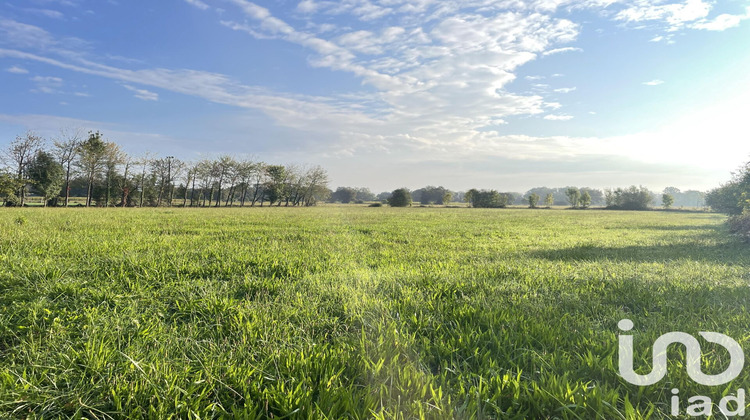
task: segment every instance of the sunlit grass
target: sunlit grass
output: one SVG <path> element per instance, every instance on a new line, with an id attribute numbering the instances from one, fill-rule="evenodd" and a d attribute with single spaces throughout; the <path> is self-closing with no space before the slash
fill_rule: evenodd
<path id="1" fill-rule="evenodd" d="M 1 209 L 0 220 L 0 417 L 33 418 L 281 418 L 647 418 L 668 418 L 670 390 L 676 386 L 686 398 L 697 393 L 718 398 L 750 381 L 745 371 L 731 386 L 712 389 L 692 384 L 679 357 L 672 357 L 669 377 L 644 389 L 624 382 L 617 374 L 617 320 L 627 317 L 636 322 L 637 366 L 648 367 L 652 340 L 667 331 L 716 331 L 730 335 L 749 349 L 750 251 L 725 236 L 720 215 L 689 213 L 418 208 L 404 209 L 333 206 L 321 208 L 179 209 Z M 706 356 L 704 371 L 718 373 L 727 363 L 720 349 Z"/>

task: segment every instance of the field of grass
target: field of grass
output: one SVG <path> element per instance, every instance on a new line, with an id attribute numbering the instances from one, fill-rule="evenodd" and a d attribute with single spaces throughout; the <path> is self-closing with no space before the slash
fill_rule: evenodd
<path id="1" fill-rule="evenodd" d="M 726 237 L 721 216 L 695 213 L 417 208 L 403 209 L 335 206 L 318 208 L 188 209 L 0 209 L 0 418 L 127 418 L 131 419 L 288 418 L 470 418 L 567 419 L 668 418 L 672 387 L 685 399 L 698 394 L 718 399 L 750 383 L 750 367 L 726 387 L 702 387 L 689 380 L 677 347 L 670 358 L 669 376 L 655 385 L 640 387 L 626 383 L 617 372 L 617 322 L 625 317 L 633 320 L 638 371 L 650 371 L 651 342 L 668 331 L 715 331 L 729 335 L 750 351 L 750 248 Z M 726 351 L 704 344 L 704 372 L 717 374 L 728 364 Z"/>

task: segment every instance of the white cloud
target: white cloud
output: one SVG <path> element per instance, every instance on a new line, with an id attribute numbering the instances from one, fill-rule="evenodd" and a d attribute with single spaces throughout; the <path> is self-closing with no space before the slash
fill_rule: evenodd
<path id="1" fill-rule="evenodd" d="M 12 67 L 6 69 L 7 72 L 15 74 L 27 74 L 30 72 L 29 71 L 21 67 L 16 66 L 12 66 Z"/>
<path id="2" fill-rule="evenodd" d="M 744 15 L 721 14 L 712 20 L 709 20 L 698 22 L 692 25 L 693 28 L 714 31 L 723 31 L 727 29 L 739 26 L 742 21 L 750 18 L 750 7 L 748 13 Z"/>
<path id="3" fill-rule="evenodd" d="M 199 9 L 203 10 L 207 10 L 210 6 L 204 2 L 200 0 L 184 0 L 184 1 L 193 6 Z"/>
<path id="4" fill-rule="evenodd" d="M 560 7 L 603 7 L 603 2 L 482 0 L 450 1 L 422 0 L 384 0 L 300 1 L 288 20 L 276 16 L 268 9 L 246 0 L 225 0 L 231 4 L 221 24 L 230 29 L 246 33 L 258 39 L 276 39 L 306 48 L 309 65 L 348 73 L 366 85 L 363 91 L 327 97 L 315 97 L 275 92 L 242 83 L 223 74 L 190 69 L 148 68 L 145 64 L 131 61 L 112 66 L 101 64 L 109 61 L 58 53 L 69 45 L 37 27 L 10 23 L 12 38 L 0 39 L 0 56 L 43 63 L 72 71 L 115 80 L 144 100 L 159 100 L 159 95 L 139 86 L 180 93 L 244 109 L 260 110 L 279 125 L 332 140 L 315 148 L 322 154 L 355 154 L 359 151 L 429 151 L 431 157 L 482 156 L 535 159 L 595 153 L 614 154 L 595 139 L 579 139 L 562 136 L 541 137 L 504 135 L 493 130 L 513 116 L 536 115 L 548 121 L 569 121 L 575 116 L 557 112 L 563 104 L 549 101 L 544 95 L 572 92 L 576 87 L 546 88 L 532 95 L 509 92 L 521 66 L 542 56 L 582 50 L 568 45 L 575 41 L 581 28 L 577 24 L 552 12 Z M 720 18 L 709 19 L 704 2 L 692 0 L 678 3 L 619 0 L 611 2 L 619 22 L 655 22 L 671 30 L 719 25 Z M 341 26 L 330 25 L 332 15 L 348 14 L 349 21 L 335 19 Z M 185 0 L 204 11 L 209 6 L 200 0 Z M 526 76 L 527 80 L 542 80 L 544 76 Z M 643 84 L 656 85 L 664 81 L 654 80 Z M 670 36 L 657 35 L 655 42 Z M 593 151 L 583 152 L 582 145 Z"/>
<path id="5" fill-rule="evenodd" d="M 298 3 L 296 10 L 303 13 L 312 13 L 316 12 L 319 6 L 317 5 L 315 1 L 311 0 L 303 0 Z"/>
<path id="6" fill-rule="evenodd" d="M 122 86 L 131 91 L 135 93 L 134 97 L 146 101 L 158 101 L 159 97 L 157 93 L 152 92 L 145 89 L 139 89 L 129 85 L 123 84 Z"/>
<path id="7" fill-rule="evenodd" d="M 39 27 L 0 17 L 0 47 L 4 46 L 14 48 L 30 49 L 48 52 L 62 53 L 69 56 L 78 55 L 88 47 L 88 43 L 78 38 L 73 37 L 59 38 L 53 36 L 45 30 Z"/>
<path id="8" fill-rule="evenodd" d="M 672 2 L 637 0 L 619 0 L 626 6 L 615 15 L 616 20 L 640 24 L 647 22 L 660 23 L 669 35 L 657 35 L 649 41 L 654 42 L 666 41 L 674 44 L 671 34 L 682 29 L 687 28 L 717 31 L 721 31 L 738 26 L 744 20 L 750 18 L 750 7 L 747 7 L 744 14 L 732 14 L 726 13 L 710 18 L 709 16 L 716 3 L 702 0 L 687 0 L 676 2 Z"/>
<path id="9" fill-rule="evenodd" d="M 575 47 L 566 47 L 562 48 L 558 48 L 547 51 L 546 51 L 542 54 L 545 56 L 562 53 L 569 52 L 581 52 L 584 50 L 583 49 Z"/>
<path id="10" fill-rule="evenodd" d="M 662 84 L 665 83 L 663 80 L 657 79 L 652 79 L 654 80 L 644 82 L 642 83 L 643 85 L 652 86 L 657 86 Z"/>
<path id="11" fill-rule="evenodd" d="M 549 114 L 542 117 L 546 120 L 557 121 L 567 121 L 573 119 L 574 117 L 570 115 L 564 114 L 557 114 L 559 115 L 553 114 Z"/>
<path id="12" fill-rule="evenodd" d="M 568 87 L 566 88 L 558 88 L 553 90 L 553 92 L 558 93 L 569 93 L 574 91 L 578 88 L 574 87 Z"/>
<path id="13" fill-rule="evenodd" d="M 36 88 L 31 91 L 37 93 L 53 94 L 62 93 L 60 90 L 63 84 L 63 79 L 58 77 L 46 76 L 36 76 L 29 79 L 36 84 Z"/>
<path id="14" fill-rule="evenodd" d="M 669 31 L 674 31 L 679 29 L 689 22 L 693 22 L 707 17 L 713 5 L 702 0 L 686 0 L 683 2 L 665 4 L 661 2 L 640 1 L 636 1 L 617 13 L 615 19 L 630 22 L 642 22 L 651 21 L 662 22 L 666 24 Z"/>

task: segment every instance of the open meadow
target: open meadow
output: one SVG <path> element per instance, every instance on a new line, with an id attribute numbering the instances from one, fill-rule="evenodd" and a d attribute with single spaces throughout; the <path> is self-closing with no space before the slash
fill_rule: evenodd
<path id="1" fill-rule="evenodd" d="M 670 418 L 671 389 L 679 388 L 682 415 L 690 395 L 706 395 L 717 401 L 750 383 L 750 367 L 726 387 L 705 387 L 694 383 L 686 374 L 679 346 L 671 351 L 668 377 L 653 386 L 631 385 L 618 375 L 618 321 L 627 317 L 635 323 L 636 371 L 649 372 L 653 340 L 668 331 L 715 331 L 729 335 L 750 351 L 750 248 L 725 234 L 724 216 L 705 213 L 439 208 L 371 208 L 351 205 L 304 208 L 186 209 L 1 209 L 0 222 L 0 418 L 126 418 L 130 419 L 291 418 L 418 418 L 611 419 Z M 705 373 L 721 373 L 728 363 L 726 350 L 703 343 Z"/>

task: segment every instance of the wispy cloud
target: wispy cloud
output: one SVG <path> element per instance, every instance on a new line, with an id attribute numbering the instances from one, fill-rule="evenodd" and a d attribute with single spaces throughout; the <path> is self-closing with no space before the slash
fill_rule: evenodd
<path id="1" fill-rule="evenodd" d="M 553 90 L 553 92 L 558 93 L 569 93 L 574 91 L 578 88 L 574 87 L 567 87 L 565 88 L 558 88 Z"/>
<path id="2" fill-rule="evenodd" d="M 121 85 L 127 89 L 135 93 L 134 97 L 146 101 L 158 101 L 159 97 L 157 93 L 152 92 L 145 89 L 141 89 L 125 84 Z"/>
<path id="3" fill-rule="evenodd" d="M 565 114 L 549 114 L 542 117 L 546 120 L 557 121 L 566 121 L 570 120 L 574 118 L 573 116 Z"/>
<path id="4" fill-rule="evenodd" d="M 717 3 L 703 0 L 686 0 L 675 2 L 669 2 L 634 0 L 620 0 L 619 3 L 623 3 L 625 7 L 614 15 L 616 20 L 638 24 L 648 22 L 660 25 L 667 34 L 657 35 L 649 41 L 654 42 L 665 41 L 669 43 L 675 43 L 671 34 L 684 29 L 698 29 L 716 31 L 721 31 L 738 26 L 744 20 L 750 18 L 750 7 L 746 7 L 745 13 L 736 14 L 724 13 L 712 18 L 710 14 Z"/>
<path id="5" fill-rule="evenodd" d="M 742 21 L 750 18 L 750 7 L 748 7 L 748 11 L 746 14 L 742 15 L 722 14 L 711 20 L 700 21 L 692 25 L 693 28 L 714 31 L 722 31 L 739 26 Z"/>
<path id="6" fill-rule="evenodd" d="M 220 25 L 260 40 L 270 39 L 305 48 L 309 66 L 344 72 L 366 85 L 362 90 L 322 97 L 275 91 L 247 84 L 225 74 L 185 68 L 151 68 L 147 63 L 130 60 L 104 60 L 94 54 L 76 54 L 73 41 L 57 37 L 38 27 L 6 19 L 0 21 L 0 57 L 33 62 L 116 81 L 142 101 L 159 101 L 159 92 L 175 92 L 246 110 L 260 110 L 279 126 L 327 139 L 314 150 L 336 156 L 366 151 L 388 153 L 403 150 L 445 161 L 461 156 L 501 156 L 517 159 L 546 159 L 581 155 L 582 145 L 597 153 L 610 153 L 594 139 L 577 139 L 564 136 L 510 136 L 496 130 L 515 116 L 537 116 L 532 120 L 569 121 L 575 116 L 562 113 L 561 94 L 573 92 L 575 87 L 551 88 L 565 83 L 548 75 L 549 84 L 528 92 L 512 92 L 521 67 L 542 56 L 584 51 L 574 46 L 581 26 L 553 11 L 560 7 L 611 8 L 613 20 L 637 24 L 652 23 L 669 31 L 725 27 L 735 22 L 729 18 L 711 17 L 711 3 L 695 0 L 674 3 L 633 0 L 588 0 L 575 5 L 568 1 L 546 0 L 523 2 L 409 0 L 300 1 L 290 15 L 281 15 L 248 0 L 224 0 Z M 210 9 L 209 3 L 199 0 L 184 0 L 201 11 Z M 346 24 L 332 25 L 332 15 L 347 15 Z M 653 37 L 654 42 L 670 38 L 671 32 Z M 657 79 L 643 84 L 653 86 L 665 83 Z M 527 76 L 527 80 L 540 81 L 544 76 Z M 216 19 L 214 13 L 206 13 L 207 18 Z"/>
<path id="7" fill-rule="evenodd" d="M 184 0 L 184 1 L 193 6 L 199 9 L 203 10 L 207 10 L 210 6 L 204 2 L 200 0 Z"/>
<path id="8" fill-rule="evenodd" d="M 583 49 L 576 47 L 565 47 L 563 48 L 557 48 L 543 52 L 543 55 L 546 56 L 563 53 L 570 52 L 581 52 L 584 50 Z"/>
<path id="9" fill-rule="evenodd" d="M 7 72 L 15 74 L 27 74 L 30 72 L 24 68 L 16 66 L 13 66 L 6 69 Z"/>
<path id="10" fill-rule="evenodd" d="M 30 79 L 30 80 L 36 84 L 36 88 L 31 91 L 37 93 L 53 94 L 62 93 L 60 90 L 63 84 L 63 79 L 58 77 L 46 76 L 36 76 Z"/>
<path id="11" fill-rule="evenodd" d="M 657 86 L 662 84 L 665 83 L 663 80 L 657 79 L 654 79 L 652 80 L 641 83 L 644 85 L 651 86 Z"/>

